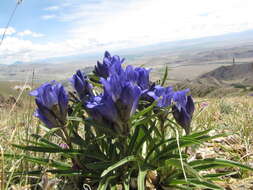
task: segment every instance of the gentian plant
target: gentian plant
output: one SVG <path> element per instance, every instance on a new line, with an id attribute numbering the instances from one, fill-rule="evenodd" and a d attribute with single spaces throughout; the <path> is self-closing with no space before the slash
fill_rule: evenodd
<path id="1" fill-rule="evenodd" d="M 164 190 L 173 188 L 184 189 L 223 189 L 212 182 L 227 174 L 200 175 L 212 167 L 237 167 L 247 170 L 252 170 L 250 167 L 231 161 L 214 158 L 196 160 L 190 159 L 186 148 L 199 145 L 204 142 L 223 135 L 209 136 L 208 131 L 194 132 L 191 128 L 194 110 L 194 102 L 189 89 L 177 91 L 171 86 L 164 86 L 167 76 L 167 68 L 162 81 L 159 84 L 150 80 L 150 70 L 143 67 L 124 66 L 124 60 L 117 56 L 111 56 L 109 52 L 105 52 L 103 61 L 97 63 L 93 73 L 83 73 L 80 69 L 69 79 L 73 89 L 70 93 L 59 83 L 54 81 L 44 84 L 30 93 L 35 99 L 37 106 L 35 116 L 39 118 L 47 129 L 45 135 L 31 134 L 35 141 L 29 141 L 27 145 L 14 145 L 17 147 L 28 151 L 41 152 L 47 155 L 47 158 L 22 155 L 25 159 L 40 164 L 42 170 L 28 171 L 28 174 L 35 175 L 44 171 L 53 173 L 66 180 L 81 189 L 84 185 L 88 185 L 93 189 L 116 189 L 120 187 L 126 190 L 135 189 L 142 190 L 150 188 Z"/>

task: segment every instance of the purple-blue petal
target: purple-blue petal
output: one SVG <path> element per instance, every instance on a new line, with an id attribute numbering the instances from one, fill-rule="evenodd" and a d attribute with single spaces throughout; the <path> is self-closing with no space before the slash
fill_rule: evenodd
<path id="1" fill-rule="evenodd" d="M 38 108 L 35 115 L 50 128 L 55 127 L 59 127 L 63 125 L 66 119 L 67 114 L 68 100 L 68 95 L 64 88 L 61 84 L 54 81 L 51 81 L 53 82 L 43 84 L 38 88 L 30 93 L 30 95 L 35 96 L 35 101 L 37 105 Z"/>

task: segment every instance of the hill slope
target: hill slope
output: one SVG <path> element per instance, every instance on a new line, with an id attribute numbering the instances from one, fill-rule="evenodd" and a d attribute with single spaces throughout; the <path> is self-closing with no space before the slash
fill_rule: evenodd
<path id="1" fill-rule="evenodd" d="M 253 79 L 253 63 L 246 63 L 248 64 L 231 65 L 227 66 L 223 66 L 216 69 L 201 76 L 200 78 L 206 78 L 213 77 L 218 80 L 223 80 L 227 81 L 236 80 L 240 80 L 247 81 Z"/>
<path id="2" fill-rule="evenodd" d="M 190 81 L 188 80 L 181 82 L 176 85 L 178 89 L 186 88 L 190 88 L 193 95 L 202 97 L 207 96 L 216 96 L 220 97 L 226 95 L 231 95 L 246 94 L 253 91 L 253 63 L 247 63 L 243 64 L 238 64 L 226 66 L 222 66 L 214 70 L 204 74 L 195 79 Z"/>

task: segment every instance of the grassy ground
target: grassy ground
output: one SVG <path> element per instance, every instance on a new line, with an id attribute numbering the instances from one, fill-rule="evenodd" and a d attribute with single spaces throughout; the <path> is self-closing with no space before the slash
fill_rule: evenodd
<path id="1" fill-rule="evenodd" d="M 196 109 L 192 125 L 193 131 L 198 131 L 206 129 L 213 129 L 213 133 L 227 132 L 232 134 L 233 142 L 229 142 L 229 139 L 220 139 L 216 141 L 208 143 L 196 150 L 193 154 L 203 157 L 216 157 L 227 158 L 245 163 L 253 166 L 253 151 L 252 147 L 253 137 L 252 133 L 253 121 L 253 97 L 247 96 L 243 97 L 234 97 L 218 99 L 195 99 L 196 103 Z M 9 153 L 22 154 L 23 152 L 13 147 L 12 144 L 23 144 L 25 139 L 29 140 L 29 134 L 34 133 L 40 133 L 38 120 L 32 116 L 34 109 L 34 104 L 32 99 L 25 97 L 21 106 L 9 106 L 4 108 L 0 108 L 0 146 L 2 153 Z M 28 163 L 21 159 L 14 160 L 7 158 L 0 159 L 2 167 L 1 170 L 10 172 L 9 175 L 2 173 L 1 187 L 0 189 L 4 189 L 4 186 L 10 186 L 16 183 L 23 186 L 27 184 L 28 178 L 24 175 L 14 176 L 11 172 L 21 171 L 21 172 L 38 168 L 35 164 Z M 233 180 L 231 183 L 231 178 L 227 178 L 225 183 L 221 185 L 225 186 L 229 185 L 233 188 Z M 241 177 L 249 179 L 252 174 L 248 173 L 242 173 Z M 39 183 L 39 177 L 32 179 L 34 183 Z M 236 181 L 237 185 L 239 179 L 237 175 Z M 198 150 L 205 150 L 198 153 Z"/>
<path id="2" fill-rule="evenodd" d="M 16 82 L 12 82 L 0 81 L 0 94 L 4 96 L 13 95 L 15 96 L 18 95 L 18 92 L 12 88 L 14 88 L 14 86 L 19 85 L 21 85 Z"/>

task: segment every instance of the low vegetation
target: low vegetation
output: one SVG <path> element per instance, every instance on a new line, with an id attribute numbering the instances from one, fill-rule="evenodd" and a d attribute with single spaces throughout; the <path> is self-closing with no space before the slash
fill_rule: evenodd
<path id="1" fill-rule="evenodd" d="M 191 156 L 199 159 L 208 158 L 224 158 L 236 161 L 239 161 L 247 165 L 252 166 L 253 160 L 253 149 L 252 145 L 253 139 L 252 133 L 253 117 L 253 97 L 243 96 L 245 97 L 234 97 L 218 99 L 213 98 L 203 99 L 195 99 L 197 105 L 192 124 L 194 131 L 201 131 L 209 129 L 212 129 L 211 133 L 217 134 L 226 132 L 231 134 L 227 137 L 221 138 L 211 141 L 200 146 L 196 146 L 190 151 Z M 11 144 L 22 144 L 24 139 L 30 139 L 29 134 L 33 133 L 44 134 L 39 127 L 39 122 L 32 115 L 34 109 L 29 106 L 29 101 L 25 101 L 22 107 L 17 107 L 10 113 L 11 107 L 1 108 L 0 115 L 1 120 L 0 127 L 1 142 L 0 144 L 5 153 L 12 154 L 27 154 L 31 156 L 35 156 L 39 153 L 26 152 L 17 148 L 12 147 Z M 4 160 L 1 160 L 5 172 L 2 185 L 3 189 L 8 189 L 7 186 L 12 188 L 14 190 L 29 187 L 38 187 L 42 180 L 43 173 L 33 177 L 29 177 L 25 175 L 26 171 L 30 171 L 38 168 L 39 166 L 31 163 L 21 158 L 17 160 L 5 157 Z M 235 190 L 240 189 L 248 189 L 252 188 L 252 172 L 239 171 L 239 174 L 225 177 L 221 181 L 216 183 L 226 188 Z M 48 173 L 47 175 L 50 180 L 55 180 L 57 175 Z M 223 171 L 215 170 L 209 169 L 214 173 Z M 22 172 L 25 174 L 15 174 L 15 172 Z"/>
<path id="2" fill-rule="evenodd" d="M 37 116 L 42 120 L 41 124 L 33 115 L 35 107 L 32 97 L 25 95 L 20 98 L 18 102 L 9 102 L 0 108 L 1 164 L 1 189 L 66 189 L 81 189 L 87 185 L 94 189 L 219 189 L 245 189 L 252 188 L 251 182 L 252 170 L 252 139 L 251 130 L 253 123 L 253 97 L 249 96 L 214 98 L 194 98 L 195 106 L 191 103 L 191 97 L 186 95 L 187 91 L 175 92 L 171 89 L 160 86 L 166 81 L 162 79 L 156 87 L 157 91 L 152 91 L 149 83 L 145 83 L 146 78 L 136 82 L 140 89 L 130 86 L 129 90 L 134 92 L 125 97 L 121 93 L 118 98 L 128 98 L 125 109 L 118 109 L 125 102 L 112 101 L 106 110 L 111 111 L 116 106 L 117 113 L 111 112 L 115 117 L 108 117 L 106 112 L 100 112 L 101 107 L 95 107 L 101 103 L 97 99 L 104 97 L 115 95 L 112 86 L 116 82 L 104 75 L 98 64 L 95 73 L 86 78 L 80 70 L 73 76 L 72 83 L 76 93 L 69 93 L 69 103 L 65 102 L 67 97 L 62 86 L 57 83 L 48 83 L 32 93 L 36 98 L 39 109 Z M 59 95 L 56 100 L 61 113 L 54 108 L 50 106 L 44 110 L 45 102 L 41 100 L 41 92 L 53 93 L 56 88 Z M 181 100 L 176 98 L 182 93 L 182 98 L 187 100 L 187 113 L 182 113 L 179 109 L 178 105 Z M 148 88 L 150 98 L 138 100 L 138 110 L 134 106 L 135 100 L 146 92 L 144 88 Z M 106 79 L 101 81 L 105 88 L 101 88 L 97 75 Z M 171 97 L 172 102 L 161 101 Z M 141 69 L 141 71 L 147 74 L 149 70 Z M 129 72 L 140 71 L 129 68 Z M 123 85 L 129 84 L 122 79 Z M 88 84 L 93 83 L 94 89 Z M 165 72 L 164 79 L 168 78 Z M 109 90 L 103 95 L 103 91 Z M 53 117 L 58 117 L 56 121 Z"/>

